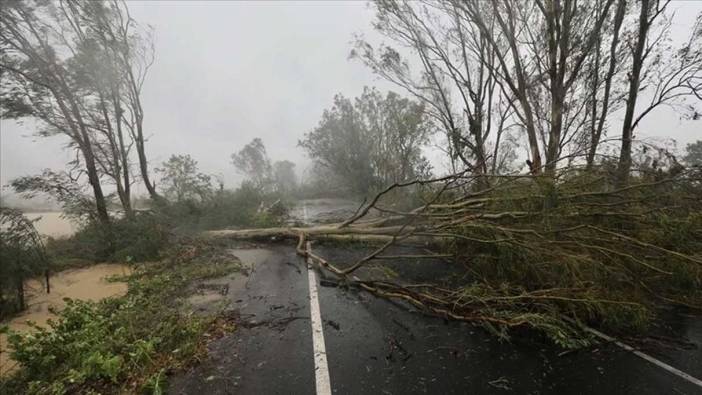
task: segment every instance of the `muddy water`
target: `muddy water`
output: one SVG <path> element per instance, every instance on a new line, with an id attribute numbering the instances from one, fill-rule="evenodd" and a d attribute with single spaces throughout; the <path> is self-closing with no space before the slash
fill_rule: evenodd
<path id="1" fill-rule="evenodd" d="M 61 212 L 38 212 L 34 213 L 25 213 L 26 217 L 33 220 L 39 218 L 39 219 L 35 224 L 38 233 L 44 236 L 48 236 L 56 238 L 62 238 L 71 236 L 77 229 L 76 224 L 61 216 Z"/>
<path id="2" fill-rule="evenodd" d="M 129 266 L 118 264 L 100 264 L 89 267 L 64 271 L 56 274 L 50 279 L 51 293 L 46 295 L 41 279 L 27 281 L 26 287 L 28 309 L 8 322 L 1 323 L 17 331 L 28 331 L 29 327 L 26 322 L 31 320 L 39 325 L 45 326 L 48 319 L 53 318 L 53 314 L 49 312 L 50 306 L 60 311 L 65 305 L 64 298 L 96 301 L 110 296 L 123 295 L 127 289 L 127 284 L 123 282 L 110 282 L 105 279 L 111 276 L 128 274 L 130 270 Z M 10 359 L 7 350 L 7 342 L 6 335 L 0 335 L 0 375 L 12 370 L 15 366 L 15 362 Z"/>

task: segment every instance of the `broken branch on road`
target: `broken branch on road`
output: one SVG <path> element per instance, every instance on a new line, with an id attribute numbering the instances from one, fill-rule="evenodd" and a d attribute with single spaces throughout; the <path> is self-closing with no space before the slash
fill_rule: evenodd
<path id="1" fill-rule="evenodd" d="M 323 226 L 211 231 L 209 236 L 240 239 L 277 237 L 297 240 L 297 252 L 311 262 L 341 278 L 345 284 L 356 286 L 379 296 L 403 301 L 425 312 L 452 319 L 481 323 L 499 336 L 507 337 L 509 328 L 523 326 L 537 329 L 562 346 L 573 348 L 588 344 L 588 336 L 578 325 L 584 323 L 614 330 L 644 328 L 662 302 L 702 307 L 702 201 L 702 175 L 697 168 L 653 180 L 646 180 L 620 188 L 614 188 L 606 182 L 608 178 L 569 167 L 550 177 L 543 175 L 516 175 L 512 177 L 489 177 L 489 186 L 478 190 L 465 171 L 436 179 L 394 184 L 380 192 L 345 222 Z M 431 283 L 413 284 L 402 270 L 406 265 L 393 266 L 399 273 L 395 282 L 379 278 L 365 268 L 393 265 L 397 262 L 417 262 L 432 266 L 438 259 L 453 262 L 454 279 L 436 278 Z M 308 240 L 357 240 L 379 245 L 375 249 L 352 262 L 333 262 L 305 247 Z M 383 198 L 404 188 L 404 193 L 423 196 L 423 203 L 410 210 L 391 207 Z M 423 253 L 395 253 L 396 247 L 415 243 L 421 245 Z"/>

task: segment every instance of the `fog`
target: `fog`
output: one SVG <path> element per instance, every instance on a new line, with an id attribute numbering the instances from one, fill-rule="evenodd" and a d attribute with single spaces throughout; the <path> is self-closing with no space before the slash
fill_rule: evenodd
<path id="1" fill-rule="evenodd" d="M 324 109 L 331 106 L 333 97 L 337 92 L 352 97 L 359 95 L 365 85 L 405 92 L 378 78 L 360 62 L 348 59 L 354 33 L 360 33 L 373 42 L 381 42 L 382 38 L 372 30 L 373 10 L 364 2 L 243 2 L 129 1 L 129 7 L 133 17 L 143 25 L 150 24 L 155 30 L 156 60 L 147 78 L 143 96 L 146 114 L 145 125 L 148 134 L 147 151 L 151 165 L 156 166 L 173 154 L 189 153 L 198 161 L 202 171 L 222 176 L 227 186 L 235 186 L 241 178 L 230 163 L 229 156 L 255 137 L 262 137 L 272 160 L 290 160 L 298 164 L 298 173 L 302 173 L 309 162 L 297 144 L 298 139 L 317 124 Z M 65 137 L 39 138 L 32 136 L 35 124 L 28 120 L 21 125 L 11 120 L 1 120 L 0 184 L 4 185 L 16 177 L 40 172 L 44 168 L 62 169 L 75 153 L 59 149 L 68 142 Z M 637 131 L 637 137 L 658 136 L 676 139 L 679 147 L 702 136 L 702 126 L 697 122 L 683 120 L 673 111 L 661 109 L 647 117 Z M 671 7 L 677 10 L 673 30 L 674 39 L 684 38 L 702 4 L 694 2 L 676 2 Z M 438 153 L 429 153 L 429 157 L 438 173 L 445 166 Z M 137 193 L 145 192 L 138 184 Z"/>
<path id="2" fill-rule="evenodd" d="M 240 178 L 229 162 L 229 156 L 255 137 L 262 137 L 271 158 L 291 160 L 304 167 L 304 153 L 296 147 L 299 138 L 316 125 L 324 108 L 329 107 L 337 91 L 349 96 L 359 95 L 365 85 L 389 86 L 376 79 L 364 65 L 347 60 L 353 33 L 369 29 L 373 13 L 363 2 L 297 3 L 193 2 L 171 2 L 129 2 L 130 11 L 136 20 L 155 28 L 156 60 L 148 76 L 144 90 L 145 126 L 150 136 L 147 147 L 152 165 L 160 163 L 174 153 L 189 153 L 197 160 L 203 171 L 222 175 L 229 186 L 236 184 Z M 45 139 L 32 137 L 32 121 L 21 126 L 12 121 L 2 120 L 2 185 L 17 176 L 36 173 L 47 167 L 62 169 L 73 154 L 59 149 L 67 140 L 62 136 Z"/>

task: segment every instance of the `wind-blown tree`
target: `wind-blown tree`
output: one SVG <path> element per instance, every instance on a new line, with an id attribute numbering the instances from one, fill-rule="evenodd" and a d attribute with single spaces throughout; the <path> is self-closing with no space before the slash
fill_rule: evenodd
<path id="1" fill-rule="evenodd" d="M 62 215 L 78 222 L 86 221 L 90 223 L 98 222 L 97 213 L 94 209 L 95 205 L 93 198 L 85 189 L 84 185 L 79 182 L 78 177 L 69 172 L 55 172 L 49 169 L 45 169 L 40 175 L 20 177 L 12 180 L 10 184 L 15 191 L 21 194 L 24 198 L 31 199 L 37 196 L 42 195 L 48 196 L 61 206 Z"/>
<path id="2" fill-rule="evenodd" d="M 135 147 L 141 178 L 150 196 L 158 200 L 158 193 L 150 179 L 145 150 L 145 140 L 143 127 L 144 111 L 141 102 L 141 93 L 146 76 L 154 60 L 154 49 L 151 29 L 143 29 L 130 15 L 124 1 L 84 2 L 68 1 L 65 14 L 82 40 L 81 53 L 74 63 L 95 95 L 92 127 L 96 128 L 99 135 L 104 135 L 104 144 L 107 148 L 99 151 L 105 152 L 101 165 L 109 177 L 114 180 L 119 197 L 125 207 L 125 211 L 129 211 L 130 189 L 130 151 Z"/>
<path id="3" fill-rule="evenodd" d="M 416 102 L 401 98 L 397 94 L 389 92 L 384 98 L 377 90 L 366 88 L 361 96 L 352 101 L 340 95 L 335 96 L 333 108 L 324 111 L 319 126 L 307 134 L 299 143 L 316 163 L 329 169 L 343 180 L 349 190 L 355 193 L 364 194 L 390 184 L 428 175 L 430 170 L 428 162 L 422 155 L 421 148 L 428 142 L 429 130 L 425 117 L 424 107 Z"/>
<path id="4" fill-rule="evenodd" d="M 475 24 L 486 38 L 487 43 L 494 49 L 497 59 L 495 71 L 499 76 L 499 82 L 516 100 L 515 113 L 525 128 L 530 146 L 532 170 L 539 173 L 542 169 L 553 174 L 564 148 L 577 135 L 584 125 L 584 107 L 587 101 L 582 99 L 583 85 L 583 65 L 593 51 L 604 26 L 609 19 L 614 0 L 606 0 L 600 3 L 563 0 L 523 2 L 515 0 L 501 2 L 477 3 L 457 3 L 468 23 Z M 544 155 L 537 154 L 541 144 Z"/>
<path id="5" fill-rule="evenodd" d="M 686 149 L 686 153 L 682 160 L 688 165 L 691 166 L 702 166 L 702 140 L 697 140 L 696 142 L 687 144 Z"/>
<path id="6" fill-rule="evenodd" d="M 197 162 L 189 155 L 173 155 L 155 171 L 161 175 L 160 186 L 166 199 L 178 203 L 182 203 L 188 201 L 205 201 L 212 196 L 213 192 L 211 176 L 203 173 L 199 172 Z"/>
<path id="7" fill-rule="evenodd" d="M 141 26 L 132 18 L 124 1 L 112 0 L 108 2 L 86 2 L 78 3 L 82 9 L 82 19 L 94 33 L 94 40 L 102 47 L 103 58 L 110 62 L 109 66 L 113 69 L 115 78 L 110 81 L 109 98 L 114 108 L 114 116 L 117 120 L 117 129 L 123 124 L 136 150 L 141 178 L 150 196 L 156 200 L 159 196 L 154 184 L 150 179 L 148 162 L 146 152 L 146 141 L 144 129 L 144 110 L 142 105 L 141 96 L 146 77 L 155 59 L 152 29 Z"/>
<path id="8" fill-rule="evenodd" d="M 93 190 L 97 221 L 106 226 L 110 221 L 102 183 L 108 180 L 115 185 L 116 192 L 127 215 L 131 212 L 131 186 L 135 180 L 130 173 L 130 153 L 132 146 L 136 146 L 142 171 L 142 177 L 150 193 L 152 188 L 146 168 L 143 132 L 139 132 L 144 111 L 134 103 L 139 101 L 141 85 L 154 55 L 143 48 L 151 48 L 149 39 L 135 31 L 135 22 L 130 18 L 125 4 L 119 1 L 101 2 L 81 2 L 70 0 L 58 3 L 34 1 L 8 3 L 0 12 L 0 44 L 3 54 L 0 60 L 0 68 L 3 72 L 2 115 L 7 118 L 31 117 L 39 120 L 42 127 L 39 134 L 43 136 L 62 134 L 69 137 L 69 147 L 76 149 L 79 154 L 75 164 L 81 164 Z"/>
<path id="9" fill-rule="evenodd" d="M 281 161 L 276 161 L 272 167 L 272 175 L 275 192 L 285 195 L 292 193 L 297 189 L 298 183 L 297 176 L 295 170 L 295 164 L 287 160 L 283 160 Z"/>
<path id="10" fill-rule="evenodd" d="M 257 190 L 264 192 L 270 188 L 272 177 L 272 167 L 263 142 L 260 138 L 254 138 L 250 143 L 245 146 L 238 152 L 231 155 L 232 164 L 236 167 L 238 171 L 247 177 L 247 178 Z"/>
<path id="11" fill-rule="evenodd" d="M 70 138 L 71 145 L 81 153 L 85 170 L 95 198 L 97 217 L 104 226 L 110 223 L 105 196 L 102 187 L 94 147 L 95 137 L 88 125 L 90 121 L 85 110 L 85 101 L 71 68 L 70 57 L 78 51 L 78 43 L 67 27 L 67 20 L 52 2 L 8 2 L 0 10 L 0 49 L 2 53 L 0 68 L 3 74 L 2 98 L 2 117 L 7 118 L 32 117 L 41 121 L 44 127 L 38 134 L 45 135 L 64 134 Z"/>

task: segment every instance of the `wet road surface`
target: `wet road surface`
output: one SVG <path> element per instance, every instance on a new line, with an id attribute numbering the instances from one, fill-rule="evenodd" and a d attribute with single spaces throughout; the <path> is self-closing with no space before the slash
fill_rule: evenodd
<path id="1" fill-rule="evenodd" d="M 510 343 L 500 342 L 480 328 L 466 324 L 425 316 L 369 294 L 328 284 L 323 273 L 317 273 L 319 299 L 332 394 L 485 393 L 543 393 L 654 394 L 701 394 L 702 389 L 663 370 L 611 344 L 569 353 L 533 339 L 522 340 L 516 335 Z M 210 357 L 192 370 L 169 380 L 169 392 L 176 394 L 316 394 L 307 266 L 297 255 L 292 245 L 270 245 L 262 250 L 233 250 L 243 261 L 254 266 L 249 278 L 228 278 L 230 291 L 226 296 L 232 310 L 240 315 L 240 325 L 235 332 L 212 343 Z M 690 336 L 695 349 L 685 351 L 682 357 L 661 355 L 672 362 L 686 361 L 675 367 L 698 369 L 700 345 Z M 349 250 L 331 246 L 319 246 L 318 252 L 333 261 L 348 259 Z M 689 331 L 699 334 L 694 327 Z"/>

